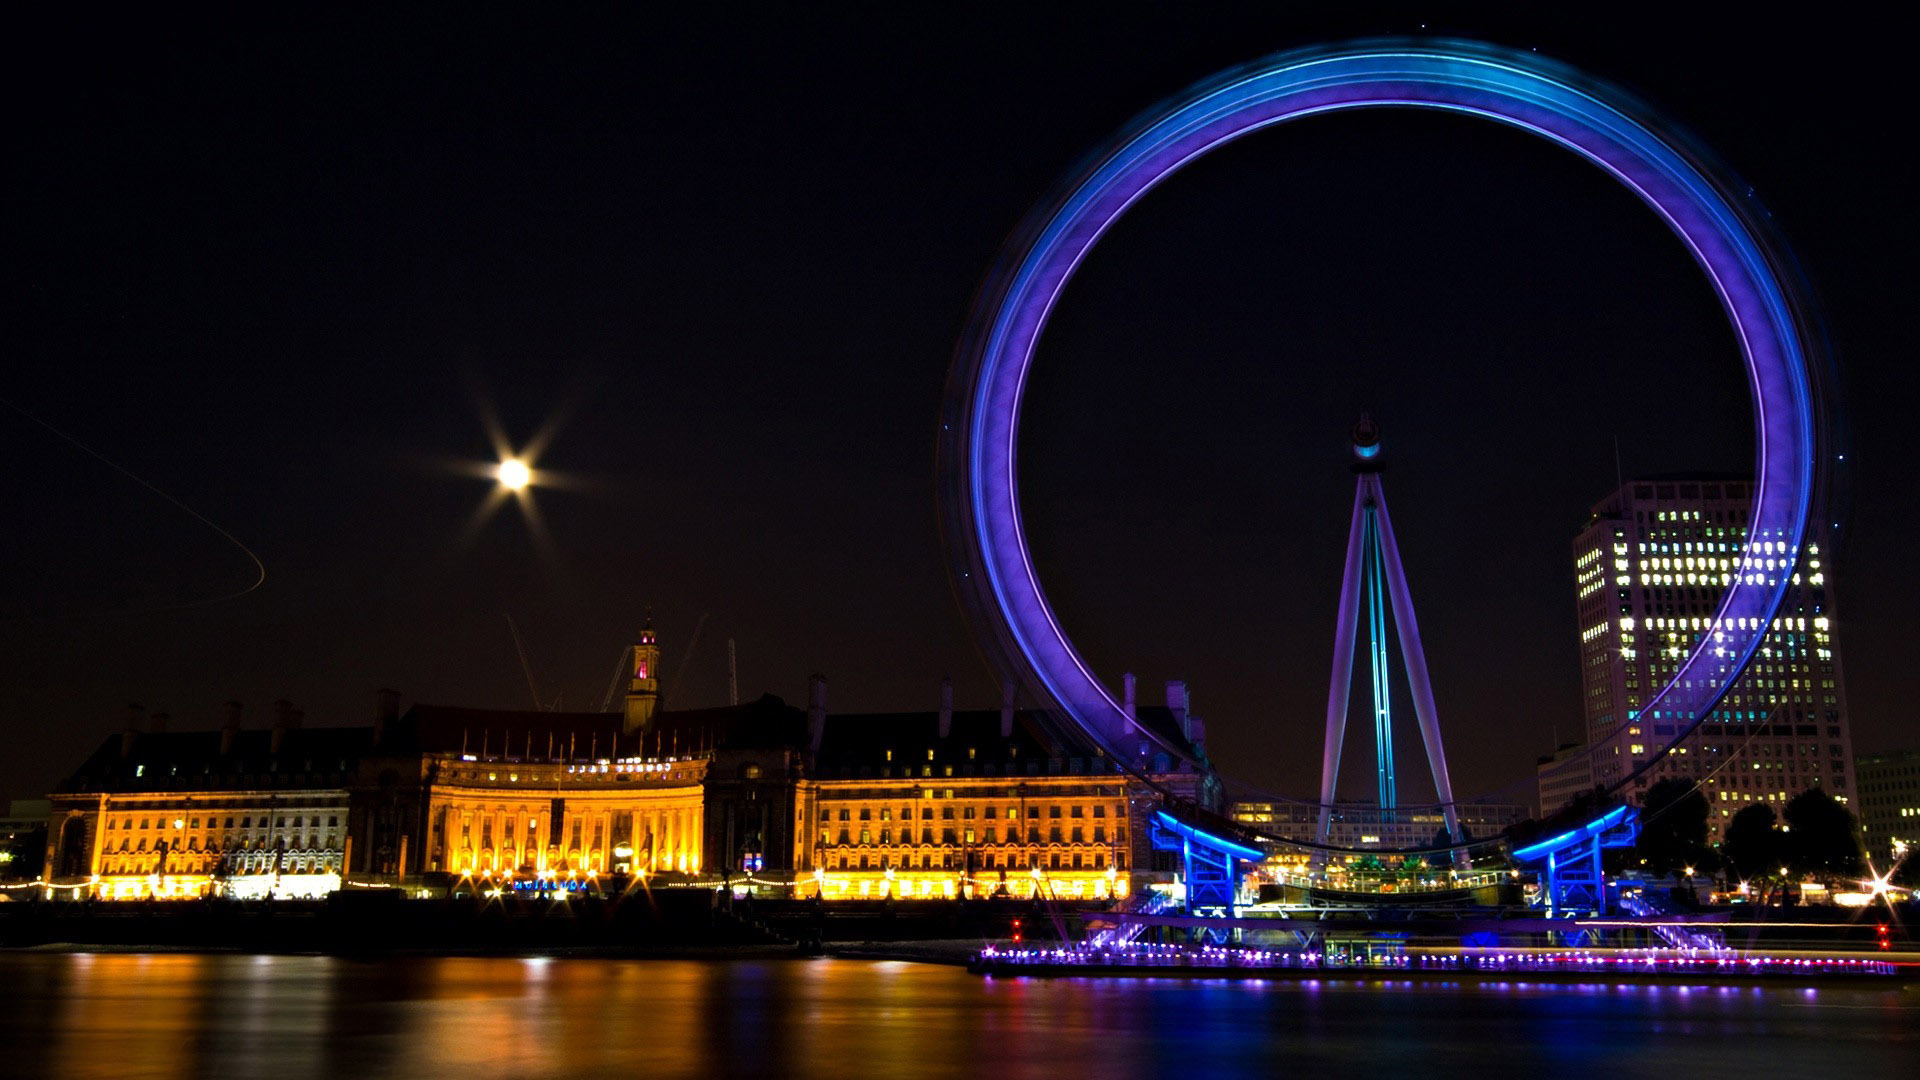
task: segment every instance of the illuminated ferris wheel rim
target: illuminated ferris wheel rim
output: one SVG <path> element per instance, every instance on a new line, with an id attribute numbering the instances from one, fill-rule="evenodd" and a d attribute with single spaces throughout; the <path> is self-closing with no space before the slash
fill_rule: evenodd
<path id="1" fill-rule="evenodd" d="M 1212 79 L 1142 116 L 1102 148 L 1056 197 L 1038 206 L 982 291 L 951 371 L 939 445 L 944 533 L 953 581 L 985 647 L 1045 705 L 1066 718 L 1129 771 L 1139 771 L 1146 754 L 1183 751 L 1132 720 L 1079 655 L 1044 596 L 1025 538 L 1016 489 L 1018 422 L 1026 379 L 1045 323 L 1075 269 L 1114 221 L 1156 185 L 1202 155 L 1244 135 L 1300 117 L 1361 108 L 1431 108 L 1489 119 L 1547 138 L 1603 168 L 1662 217 L 1707 274 L 1736 334 L 1754 402 L 1756 469 L 1749 538 L 1800 548 L 1815 487 L 1815 405 L 1809 362 L 1811 336 L 1758 218 L 1746 206 L 1747 190 L 1625 92 L 1530 52 L 1462 41 L 1359 41 L 1282 53 Z M 1636 715 L 1675 724 L 1669 751 L 1707 716 L 1758 649 L 1792 579 L 1741 564 L 1701 642 Z"/>

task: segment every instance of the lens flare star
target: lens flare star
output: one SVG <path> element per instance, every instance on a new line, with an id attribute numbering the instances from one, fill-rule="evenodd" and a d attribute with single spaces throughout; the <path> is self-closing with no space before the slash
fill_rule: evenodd
<path id="1" fill-rule="evenodd" d="M 536 489 L 583 489 L 581 479 L 536 465 L 549 447 L 572 408 L 570 399 L 552 411 L 526 443 L 516 447 L 508 438 L 503 424 L 483 389 L 476 384 L 470 387 L 477 412 L 493 453 L 493 461 L 461 461 L 455 466 L 459 473 L 490 481 L 493 485 L 462 532 L 461 546 L 470 546 L 493 515 L 508 501 L 516 502 L 537 546 L 547 555 L 554 554 L 550 538 L 535 498 Z"/>
<path id="2" fill-rule="evenodd" d="M 526 463 L 517 458 L 510 457 L 500 463 L 496 470 L 496 476 L 502 486 L 511 491 L 519 491 L 528 487 L 533 481 L 532 471 Z"/>

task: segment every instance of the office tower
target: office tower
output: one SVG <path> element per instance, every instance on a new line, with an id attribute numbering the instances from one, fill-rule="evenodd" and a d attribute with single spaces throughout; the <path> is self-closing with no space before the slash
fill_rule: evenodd
<path id="1" fill-rule="evenodd" d="M 1865 851 L 1875 868 L 1883 872 L 1896 860 L 1904 857 L 1920 839 L 1920 750 L 1896 750 L 1862 755 L 1856 759 L 1854 779 L 1858 796 L 1855 810 L 1861 825 Z"/>
<path id="2" fill-rule="evenodd" d="M 1631 777 L 1625 792 L 1636 802 L 1656 780 L 1677 776 L 1697 781 L 1712 806 L 1710 828 L 1715 841 L 1735 812 L 1758 801 L 1780 812 L 1794 794 L 1816 785 L 1843 801 L 1852 802 L 1851 745 L 1834 610 L 1833 571 L 1823 532 L 1810 529 L 1800 550 L 1785 536 L 1747 536 L 1752 483 L 1743 477 L 1677 473 L 1632 481 L 1596 505 L 1574 548 L 1586 734 L 1593 783 L 1611 787 Z M 1636 776 L 1690 719 L 1653 708 L 1649 702 L 1695 647 L 1716 648 L 1710 625 L 1722 594 L 1740 571 L 1790 581 L 1784 601 L 1750 665 L 1691 738 Z"/>

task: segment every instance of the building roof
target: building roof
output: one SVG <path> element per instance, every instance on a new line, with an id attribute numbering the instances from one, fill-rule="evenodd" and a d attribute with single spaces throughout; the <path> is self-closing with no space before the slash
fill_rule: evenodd
<path id="1" fill-rule="evenodd" d="M 61 794 L 93 792 L 185 792 L 207 790 L 344 787 L 362 759 L 374 749 L 372 727 L 348 728 L 297 728 L 281 730 L 237 730 L 223 753 L 227 733 L 220 730 L 179 732 L 132 732 L 111 736 L 72 774 L 54 790 Z"/>
<path id="2" fill-rule="evenodd" d="M 689 710 L 661 710 L 643 733 L 625 734 L 623 713 L 566 713 L 529 710 L 500 710 L 417 704 L 397 721 L 391 745 L 409 752 L 516 756 L 604 758 L 695 754 L 710 750 L 804 746 L 807 738 L 805 713 L 770 694 L 739 705 Z"/>
<path id="3" fill-rule="evenodd" d="M 62 794 L 94 792 L 177 792 L 287 788 L 344 787 L 353 782 L 364 758 L 390 759 L 428 753 L 486 753 L 506 757 L 598 757 L 694 754 L 716 749 L 806 745 L 806 714 L 769 695 L 739 706 L 659 712 L 644 736 L 622 734 L 622 713 L 557 713 L 528 710 L 496 710 L 420 704 L 384 726 L 136 732 L 111 735 L 55 791 Z"/>
<path id="4" fill-rule="evenodd" d="M 1749 474 L 1695 470 L 1652 474 L 1635 477 L 1609 493 L 1592 505 L 1590 526 L 1595 521 L 1626 513 L 1628 505 L 1637 505 L 1650 500 L 1663 503 L 1713 501 L 1747 502 L 1754 478 Z M 1694 485 L 1696 490 L 1683 496 L 1675 489 L 1675 485 Z M 1698 485 L 1712 486 L 1711 494 Z"/>
<path id="5" fill-rule="evenodd" d="M 939 711 L 829 714 L 815 764 L 815 775 L 822 779 L 1087 774 L 1110 774 L 1114 766 L 1082 740 L 1061 733 L 1042 711 L 1015 710 L 1010 736 L 1001 736 L 1001 710 L 954 710 L 947 737 L 940 737 Z M 1171 709 L 1144 705 L 1136 710 L 1140 724 L 1177 746 L 1186 746 Z"/>
<path id="6" fill-rule="evenodd" d="M 388 760 L 427 754 L 468 754 L 488 758 L 552 760 L 682 756 L 729 750 L 807 749 L 810 744 L 807 713 L 771 694 L 739 705 L 657 712 L 644 732 L 625 733 L 623 713 L 485 709 L 419 703 L 383 725 L 129 733 L 109 737 L 55 792 L 174 792 L 345 787 L 355 782 L 364 759 Z M 824 778 L 1046 775 L 1105 775 L 1116 770 L 1099 752 L 1037 710 L 1016 710 L 1011 735 L 1002 737 L 1000 710 L 957 710 L 943 739 L 937 711 L 828 714 L 814 763 L 813 774 Z M 1165 707 L 1140 706 L 1136 715 L 1143 727 L 1176 746 L 1188 746 L 1173 711 Z M 1178 763 L 1159 761 L 1154 771 L 1178 769 Z"/>

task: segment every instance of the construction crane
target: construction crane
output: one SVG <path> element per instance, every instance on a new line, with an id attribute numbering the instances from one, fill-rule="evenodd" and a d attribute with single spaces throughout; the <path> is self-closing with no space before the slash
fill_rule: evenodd
<path id="1" fill-rule="evenodd" d="M 542 701 L 526 650 L 517 629 L 517 625 L 510 612 L 504 613 L 528 686 L 535 710 L 546 712 L 557 711 L 564 698 L 564 691 L 558 692 L 550 704 Z"/>
<path id="2" fill-rule="evenodd" d="M 689 640 L 688 647 L 670 682 L 662 685 L 661 706 L 665 707 L 669 690 L 678 687 L 692 657 L 709 614 L 702 613 Z M 600 705 L 600 712 L 610 712 L 622 679 L 629 673 L 632 646 L 624 646 L 620 651 L 613 674 Z M 738 704 L 737 687 L 733 674 L 733 641 L 729 638 L 729 687 L 731 704 Z"/>
<path id="3" fill-rule="evenodd" d="M 689 639 L 687 650 L 676 670 L 672 681 L 662 686 L 660 706 L 663 710 L 667 707 L 669 696 L 673 690 L 677 689 L 697 646 L 701 633 L 708 618 L 708 613 L 703 612 L 698 619 L 695 629 Z"/>
<path id="4" fill-rule="evenodd" d="M 623 646 L 618 655 L 612 678 L 601 703 L 599 711 L 603 713 L 611 711 L 612 703 L 623 677 L 630 669 L 632 646 Z"/>

